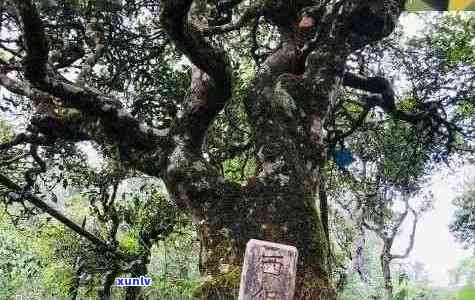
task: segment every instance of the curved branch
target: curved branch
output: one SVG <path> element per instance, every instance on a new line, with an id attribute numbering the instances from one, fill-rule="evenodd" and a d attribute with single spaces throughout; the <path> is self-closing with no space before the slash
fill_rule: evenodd
<path id="1" fill-rule="evenodd" d="M 91 134 L 99 144 L 114 144 L 118 146 L 121 152 L 121 158 L 125 160 L 130 159 L 131 155 L 137 157 L 147 152 L 154 156 L 155 163 L 148 166 L 144 170 L 143 165 L 139 167 L 147 173 L 158 174 L 156 154 L 160 153 L 168 140 L 168 130 L 158 130 L 150 127 L 136 119 L 127 111 L 123 107 L 122 103 L 118 100 L 102 94 L 95 90 L 68 83 L 50 76 L 47 69 L 48 45 L 41 19 L 34 5 L 31 0 L 12 0 L 16 7 L 22 23 L 23 31 L 23 38 L 26 44 L 27 59 L 25 61 L 25 76 L 35 88 L 43 92 L 40 96 L 44 97 L 46 93 L 52 96 L 66 108 L 74 108 L 78 110 L 89 120 L 89 124 L 80 124 L 88 129 L 83 131 L 96 134 Z M 6 76 L 1 76 L 1 82 L 13 92 L 23 94 L 29 97 L 33 97 L 36 90 L 28 90 L 28 84 L 17 84 Z M 223 68 L 227 68 L 217 60 L 216 64 Z"/>
<path id="2" fill-rule="evenodd" d="M 415 242 L 415 237 L 418 220 L 418 216 L 414 209 L 410 208 L 410 210 L 412 213 L 414 217 L 413 223 L 412 224 L 412 228 L 410 236 L 409 244 L 408 246 L 402 255 L 391 255 L 391 258 L 396 259 L 405 259 L 408 257 L 412 250 L 414 246 Z"/>
<path id="3" fill-rule="evenodd" d="M 162 25 L 179 50 L 185 54 L 189 58 L 191 62 L 210 76 L 220 88 L 230 96 L 230 92 L 232 80 L 232 74 L 228 59 L 224 51 L 220 49 L 215 49 L 203 36 L 196 26 L 188 22 L 188 14 L 193 0 L 167 0 L 162 3 L 162 9 L 160 19 Z"/>
<path id="4" fill-rule="evenodd" d="M 21 154 L 6 160 L 0 160 L 0 167 L 3 166 L 5 166 L 16 162 L 28 156 L 27 155 L 26 153 L 25 153 L 23 153 Z"/>
<path id="5" fill-rule="evenodd" d="M 395 93 L 391 83 L 386 79 L 382 77 L 366 77 L 348 72 L 345 72 L 343 80 L 343 85 L 349 87 L 369 92 L 374 94 L 369 95 L 366 97 L 366 101 L 369 105 L 378 106 L 384 110 L 388 114 L 394 118 L 400 120 L 415 124 L 425 119 L 432 112 L 409 113 L 398 109 L 395 104 Z"/>
<path id="6" fill-rule="evenodd" d="M 190 145 L 195 148 L 200 148 L 204 134 L 215 117 L 224 107 L 225 103 L 230 99 L 232 90 L 232 69 L 225 51 L 221 49 L 214 48 L 210 43 L 202 34 L 196 26 L 188 21 L 188 16 L 193 0 L 167 0 L 162 3 L 162 10 L 160 16 L 160 22 L 176 46 L 194 65 L 192 72 L 192 82 L 191 91 L 187 107 L 183 115 L 176 120 L 174 129 L 181 135 L 185 134 L 191 137 Z"/>
<path id="7" fill-rule="evenodd" d="M 447 120 L 447 114 L 442 106 L 436 102 L 429 102 L 420 107 L 421 110 L 416 112 L 408 112 L 398 109 L 395 104 L 394 91 L 391 84 L 385 78 L 379 77 L 365 77 L 347 72 L 344 76 L 343 84 L 349 87 L 377 94 L 371 94 L 366 97 L 366 104 L 372 106 L 379 106 L 386 113 L 394 119 L 407 122 L 425 130 L 428 129 L 428 135 L 438 135 L 445 139 L 446 153 L 449 154 L 452 150 L 457 148 L 454 144 L 456 135 L 459 134 L 463 136 L 467 136 L 466 131 L 451 120 Z"/>
<path id="8" fill-rule="evenodd" d="M 394 239 L 401 226 L 407 217 L 408 214 L 410 209 L 409 202 L 410 201 L 406 198 L 405 200 L 404 198 L 405 208 L 401 215 L 397 218 L 395 223 L 392 229 L 390 238 L 393 239 Z"/>
<path id="9" fill-rule="evenodd" d="M 26 46 L 25 71 L 25 76 L 33 86 L 58 98 L 63 102 L 65 106 L 83 110 L 87 109 L 94 110 L 101 110 L 105 104 L 112 105 L 116 108 L 122 108 L 121 101 L 107 97 L 89 89 L 83 88 L 56 80 L 48 75 L 47 65 L 49 52 L 47 40 L 43 24 L 34 4 L 29 0 L 12 0 L 16 7 L 22 23 L 23 29 L 23 36 Z"/>
<path id="10" fill-rule="evenodd" d="M 6 88 L 10 92 L 18 95 L 25 96 L 31 99 L 36 103 L 39 99 L 43 102 L 51 102 L 53 99 L 52 95 L 49 94 L 31 86 L 30 84 L 26 83 L 10 78 L 6 74 L 0 73 L 0 85 Z"/>
<path id="11" fill-rule="evenodd" d="M 395 94 L 392 86 L 390 82 L 386 79 L 382 77 L 369 77 L 369 78 L 356 74 L 345 72 L 343 79 L 343 85 L 353 88 L 363 90 L 368 92 L 380 94 L 383 98 L 382 108 L 389 111 L 396 110 L 394 98 Z"/>
<path id="12" fill-rule="evenodd" d="M 69 67 L 76 61 L 84 57 L 85 53 L 84 49 L 80 45 L 76 44 L 66 44 L 63 49 L 54 51 L 55 50 L 51 51 L 49 61 L 52 66 L 56 70 L 64 68 Z"/>
<path id="13" fill-rule="evenodd" d="M 104 104 L 98 107 L 84 107 L 81 113 L 67 113 L 63 116 L 53 114 L 35 115 L 30 122 L 37 128 L 42 135 L 38 136 L 28 133 L 20 134 L 10 141 L 0 145 L 0 150 L 9 148 L 21 144 L 29 143 L 43 145 L 49 145 L 57 139 L 63 139 L 75 142 L 92 139 L 101 144 L 120 144 L 122 150 L 130 152 L 121 156 L 124 160 L 128 158 L 132 160 L 131 153 L 136 150 L 140 152 L 147 151 L 153 151 L 165 145 L 167 137 L 168 129 L 160 130 L 152 128 L 135 119 L 125 110 L 109 104 Z M 23 82 L 12 79 L 5 75 L 0 73 L 0 85 L 4 86 L 10 92 L 30 98 L 36 103 L 48 103 L 59 102 L 64 104 L 66 98 L 59 98 Z M 142 170 L 148 173 L 153 171 L 137 166 Z M 85 103 L 90 103 L 91 99 L 85 98 Z M 149 163 L 142 166 L 153 167 Z"/>

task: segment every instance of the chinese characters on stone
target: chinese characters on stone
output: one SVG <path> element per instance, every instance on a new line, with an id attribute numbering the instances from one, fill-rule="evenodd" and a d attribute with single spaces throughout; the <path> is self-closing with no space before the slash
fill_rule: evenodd
<path id="1" fill-rule="evenodd" d="M 291 246 L 255 240 L 250 240 L 247 245 L 246 252 L 241 281 L 239 300 L 291 300 L 294 294 L 297 256 L 297 249 Z"/>

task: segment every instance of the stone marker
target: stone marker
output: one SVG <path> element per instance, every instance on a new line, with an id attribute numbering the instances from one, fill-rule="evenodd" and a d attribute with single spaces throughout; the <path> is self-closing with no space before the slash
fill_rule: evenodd
<path id="1" fill-rule="evenodd" d="M 292 300 L 294 296 L 297 261 L 298 257 L 298 252 L 296 248 L 292 246 L 251 239 L 247 244 L 240 284 L 239 300 Z"/>

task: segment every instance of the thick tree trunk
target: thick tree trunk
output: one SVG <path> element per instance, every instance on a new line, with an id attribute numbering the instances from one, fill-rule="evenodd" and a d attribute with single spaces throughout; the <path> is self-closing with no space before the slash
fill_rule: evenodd
<path id="1" fill-rule="evenodd" d="M 206 249 L 204 259 L 205 275 L 208 275 L 210 280 L 199 290 L 199 298 L 204 299 L 236 299 L 239 288 L 239 283 L 245 248 L 245 243 L 252 238 L 276 242 L 296 246 L 299 252 L 295 299 L 321 299 L 329 300 L 334 299 L 335 295 L 329 280 L 327 242 L 318 211 L 315 206 L 315 199 L 308 195 L 303 194 L 295 188 L 294 192 L 279 186 L 266 186 L 262 185 L 251 191 L 245 191 L 240 195 L 247 200 L 241 201 L 235 198 L 235 202 L 241 202 L 240 208 L 222 212 L 224 218 L 233 220 L 218 230 L 207 226 L 200 231 L 201 237 Z M 226 227 L 236 230 L 231 236 L 226 236 Z M 229 216 L 237 211 L 242 211 L 234 217 Z"/>
<path id="2" fill-rule="evenodd" d="M 223 49 L 216 49 L 188 19 L 194 19 L 203 28 L 198 9 L 193 10 L 189 18 L 191 0 L 163 1 L 161 19 L 163 26 L 175 44 L 193 63 L 191 89 L 184 111 L 179 114 L 171 129 L 169 148 L 161 156 L 165 158 L 161 167 L 163 179 L 170 194 L 180 208 L 189 212 L 198 228 L 203 248 L 202 267 L 207 280 L 197 293 L 200 299 L 236 299 L 246 243 L 250 239 L 259 239 L 295 246 L 299 252 L 295 299 L 330 300 L 337 299 L 330 278 L 329 248 L 324 187 L 322 167 L 326 161 L 327 146 L 325 140 L 324 124 L 336 101 L 337 94 L 342 85 L 347 57 L 351 52 L 386 36 L 392 31 L 403 2 L 398 0 L 342 1 L 335 4 L 317 4 L 313 1 L 256 1 L 261 14 L 279 30 L 281 46 L 268 56 L 258 72 L 252 89 L 245 102 L 246 111 L 256 138 L 255 144 L 258 175 L 254 184 L 243 187 L 236 183 L 227 182 L 203 157 L 201 152 L 203 139 L 210 124 L 231 96 L 232 84 L 231 67 Z M 319 18 L 317 28 L 312 28 L 316 22 L 303 22 L 302 14 L 305 7 L 312 18 Z M 205 1 L 196 1 L 197 7 Z"/>
<path id="3" fill-rule="evenodd" d="M 258 174 L 255 184 L 243 187 L 228 184 L 220 188 L 218 183 L 216 191 L 212 196 L 205 194 L 207 198 L 218 197 L 214 203 L 194 210 L 195 223 L 200 226 L 200 237 L 205 249 L 203 260 L 204 270 L 209 279 L 197 294 L 202 299 L 236 299 L 246 242 L 253 238 L 296 246 L 299 252 L 295 299 L 331 300 L 336 298 L 334 289 L 330 281 L 329 256 L 329 246 L 326 230 L 318 204 L 320 178 L 321 174 L 320 167 L 325 160 L 325 152 L 322 146 L 323 134 L 322 124 L 328 108 L 334 101 L 334 89 L 338 87 L 340 77 L 343 73 L 344 58 L 339 57 L 330 73 L 326 75 L 325 84 L 322 88 L 320 103 L 306 107 L 295 102 L 307 100 L 300 95 L 302 80 L 288 72 L 297 72 L 303 62 L 298 60 L 295 42 L 292 31 L 282 33 L 285 38 L 281 49 L 267 60 L 246 103 L 256 136 L 256 156 L 261 170 L 256 170 Z M 179 189 L 170 180 L 167 184 L 172 194 L 180 194 Z M 316 68 L 313 72 L 325 72 L 326 68 Z M 169 161 L 176 166 L 177 161 Z M 201 75 L 192 78 L 203 78 Z"/>

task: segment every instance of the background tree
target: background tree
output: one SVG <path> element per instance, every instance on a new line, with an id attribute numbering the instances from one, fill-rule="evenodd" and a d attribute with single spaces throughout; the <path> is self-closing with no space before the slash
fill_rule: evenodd
<path id="1" fill-rule="evenodd" d="M 394 259 L 403 259 L 408 257 L 414 245 L 417 222 L 421 215 L 431 204 L 430 195 L 425 199 L 416 199 L 416 195 L 420 198 L 426 172 L 431 168 L 427 164 L 429 160 L 425 149 L 417 147 L 417 143 L 412 143 L 409 136 L 403 139 L 409 143 L 402 145 L 405 151 L 396 151 L 392 146 L 395 140 L 401 140 L 401 136 L 412 134 L 403 124 L 387 124 L 379 121 L 370 133 L 359 133 L 349 146 L 358 157 L 357 163 L 362 165 L 354 168 L 357 172 L 353 174 L 344 169 L 345 175 L 340 179 L 332 178 L 334 186 L 330 195 L 330 199 L 337 204 L 335 214 L 343 216 L 351 229 L 347 238 L 349 243 L 339 246 L 347 249 L 347 255 L 351 261 L 351 266 L 348 270 L 350 274 L 354 272 L 358 274 L 363 282 L 369 284 L 368 271 L 363 255 L 366 241 L 367 231 L 372 231 L 382 240 L 380 262 L 386 294 L 385 298 L 392 299 L 393 284 L 392 280 L 391 263 Z M 393 254 L 391 250 L 396 238 L 401 232 L 403 225 L 408 224 L 407 220 L 411 220 L 409 235 L 409 243 L 404 253 L 397 255 Z"/>
<path id="2" fill-rule="evenodd" d="M 397 213 L 391 210 L 393 203 L 388 195 L 396 193 L 398 189 L 402 190 L 423 184 L 425 176 L 430 173 L 439 161 L 443 160 L 447 162 L 446 157 L 454 149 L 431 136 L 418 133 L 416 129 L 404 124 L 382 119 L 372 111 L 362 113 L 353 105 L 345 105 L 340 113 L 349 121 L 349 128 L 361 127 L 353 135 L 355 139 L 348 139 L 346 144 L 339 147 L 348 149 L 357 159 L 349 173 L 345 168 L 342 172 L 337 172 L 335 178 L 330 179 L 332 184 L 330 195 L 331 200 L 338 204 L 337 217 L 340 209 L 347 217 L 346 221 L 351 224 L 351 230 L 334 229 L 338 236 L 343 232 L 349 232 L 342 247 L 347 249 L 347 255 L 353 262 L 348 270 L 358 272 L 362 281 L 368 283 L 370 279 L 366 275 L 369 271 L 365 266 L 363 251 L 365 245 L 366 233 L 364 229 L 365 215 L 380 225 L 385 223 L 388 217 Z M 469 58 L 473 51 L 473 46 L 465 47 L 465 38 L 470 39 L 470 34 L 461 34 L 462 31 L 473 26 L 473 21 L 470 17 L 446 16 L 429 23 L 427 35 L 409 40 L 402 48 L 396 44 L 399 38 L 385 40 L 376 47 L 361 53 L 354 60 L 357 70 L 374 74 L 387 73 L 390 78 L 405 78 L 412 82 L 405 93 L 405 97 L 400 103 L 402 109 L 407 110 L 417 103 L 424 102 L 438 93 L 442 93 L 434 103 L 442 103 L 450 97 L 443 92 L 452 90 L 450 79 L 459 74 L 458 68 L 466 68 L 470 75 L 473 66 Z M 430 70 L 419 60 L 422 56 L 438 70 L 437 74 L 429 72 L 421 73 L 418 69 Z M 472 82 L 468 83 L 468 89 L 452 94 L 450 99 L 457 101 L 458 93 L 473 91 Z M 457 150 L 470 151 L 470 143 L 467 143 Z M 448 59 L 456 50 L 461 54 L 452 61 Z M 465 85 L 465 78 L 456 84 Z M 347 178 L 342 178 L 338 173 L 344 173 Z M 456 40 L 455 44 L 447 45 L 450 41 Z M 373 63 L 368 65 L 363 64 L 369 60 Z M 424 209 L 425 205 L 422 201 L 419 205 Z M 435 59 L 434 52 L 440 53 Z M 471 108 L 470 101 L 465 103 Z M 432 49 L 424 53 L 423 49 Z M 386 272 L 389 278 L 392 272 Z M 374 227 L 370 226 L 377 231 L 383 232 Z M 407 64 L 413 60 L 415 64 Z M 426 293 L 435 297 L 433 293 Z M 363 125 L 362 120 L 367 120 Z"/>

